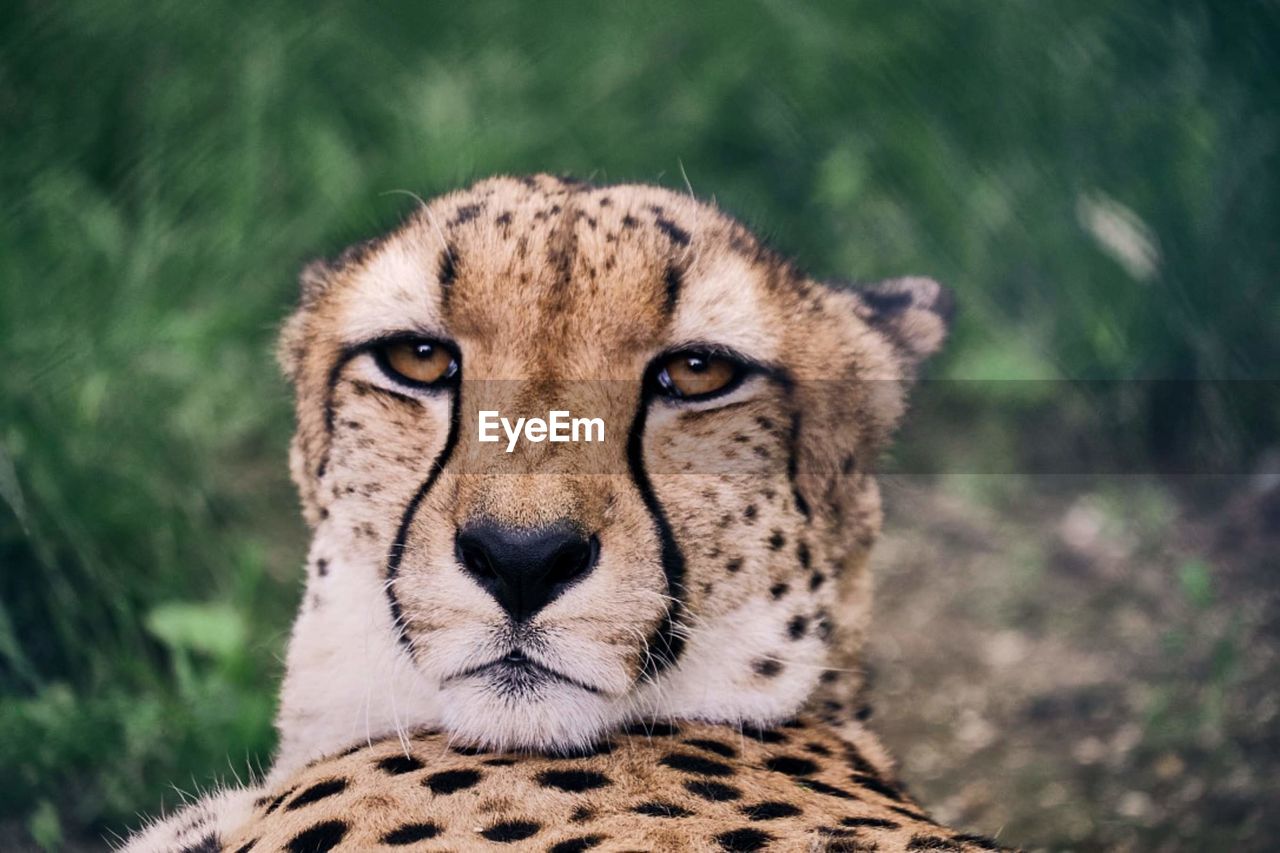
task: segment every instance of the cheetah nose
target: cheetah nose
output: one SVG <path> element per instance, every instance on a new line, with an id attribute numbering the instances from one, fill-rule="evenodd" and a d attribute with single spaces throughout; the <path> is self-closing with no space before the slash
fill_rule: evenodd
<path id="1" fill-rule="evenodd" d="M 599 542 L 595 536 L 587 537 L 566 522 L 539 528 L 509 528 L 486 521 L 467 525 L 455 536 L 457 559 L 465 571 L 494 598 L 515 623 L 525 622 L 596 567 L 599 553 Z"/>

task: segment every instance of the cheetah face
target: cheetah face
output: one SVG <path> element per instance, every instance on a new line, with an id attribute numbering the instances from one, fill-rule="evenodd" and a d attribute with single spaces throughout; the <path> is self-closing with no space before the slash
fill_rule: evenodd
<path id="1" fill-rule="evenodd" d="M 305 271 L 302 305 L 285 327 L 280 353 L 299 401 L 291 464 L 314 535 L 306 594 L 292 640 L 280 721 L 285 746 L 436 724 L 465 741 L 500 747 L 572 748 L 631 718 L 654 717 L 764 723 L 792 715 L 858 639 L 866 586 L 863 562 L 879 524 L 879 499 L 867 467 L 903 411 L 902 380 L 943 340 L 947 299 L 929 279 L 904 279 L 861 290 L 814 283 L 758 243 L 744 228 L 709 205 L 651 186 L 599 187 L 540 177 L 490 180 L 425 205 L 395 232 Z M 603 441 L 482 441 L 481 414 L 544 419 L 556 410 L 601 422 Z"/>

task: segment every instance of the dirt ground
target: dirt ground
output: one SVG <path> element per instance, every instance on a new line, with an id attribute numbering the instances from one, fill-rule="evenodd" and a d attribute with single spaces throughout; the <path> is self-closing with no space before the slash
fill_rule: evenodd
<path id="1" fill-rule="evenodd" d="M 873 723 L 899 760 L 904 780 L 939 818 L 1029 849 L 1080 850 L 1273 850 L 1280 831 L 1280 613 L 1275 554 L 1280 543 L 1280 485 L 1276 476 L 1155 482 L 1133 477 L 956 477 L 941 479 L 899 476 L 885 479 L 886 534 L 875 557 L 877 607 L 868 656 Z"/>

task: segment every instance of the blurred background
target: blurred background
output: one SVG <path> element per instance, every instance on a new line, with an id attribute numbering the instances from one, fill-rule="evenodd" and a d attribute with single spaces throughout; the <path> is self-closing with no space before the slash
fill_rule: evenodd
<path id="1" fill-rule="evenodd" d="M 0 735 L 0 849 L 96 849 L 163 805 L 268 763 L 281 654 L 301 584 L 305 534 L 285 471 L 290 399 L 271 358 L 273 332 L 291 304 L 301 263 L 393 225 L 415 202 L 398 190 L 430 195 L 496 172 L 559 171 L 599 181 L 644 180 L 711 196 L 817 275 L 860 279 L 923 272 L 953 285 L 962 305 L 955 338 L 922 387 L 913 422 L 886 465 L 887 536 L 877 557 L 879 600 L 869 656 L 875 717 L 909 784 L 943 819 L 1026 847 L 1082 850 L 1267 849 L 1280 834 L 1280 565 L 1280 180 L 1280 7 L 1274 2 L 1088 1 L 631 2 L 572 9 L 565 4 L 224 3 L 8 0 L 0 10 Z"/>

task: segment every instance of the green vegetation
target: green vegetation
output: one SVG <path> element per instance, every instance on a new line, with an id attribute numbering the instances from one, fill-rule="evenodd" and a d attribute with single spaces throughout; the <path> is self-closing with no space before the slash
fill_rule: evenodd
<path id="1" fill-rule="evenodd" d="M 603 181 L 650 180 L 714 197 L 820 275 L 866 279 L 907 272 L 929 273 L 956 287 L 963 305 L 956 340 L 935 374 L 975 379 L 1274 377 L 1280 358 L 1280 208 L 1274 184 L 1280 127 L 1277 5 L 1263 2 L 887 2 L 611 3 L 574 11 L 562 4 L 74 2 L 8 4 L 0 13 L 0 506 L 0 817 L 43 846 L 120 830 L 164 799 L 267 760 L 277 664 L 301 576 L 304 535 L 285 470 L 289 397 L 271 358 L 273 328 L 290 305 L 300 264 L 394 223 L 413 203 L 402 191 L 429 195 L 495 172 L 562 171 Z M 1224 393 L 1209 407 L 1217 440 L 1242 445 L 1276 433 L 1280 412 Z M 1155 389 L 1131 391 L 1138 411 L 1162 416 L 1167 428 L 1143 440 L 1173 450 L 1204 425 L 1182 420 Z M 1203 566 L 1188 564 L 1179 577 L 1191 602 L 1212 594 Z"/>

